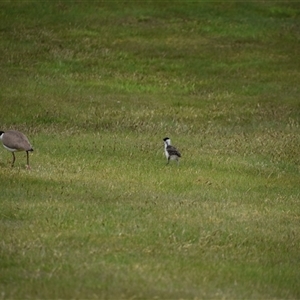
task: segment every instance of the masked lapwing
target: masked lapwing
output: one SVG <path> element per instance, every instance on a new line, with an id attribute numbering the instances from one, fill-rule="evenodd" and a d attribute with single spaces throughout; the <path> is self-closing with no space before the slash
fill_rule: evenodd
<path id="1" fill-rule="evenodd" d="M 22 133 L 18 131 L 12 130 L 8 130 L 10 131 L 0 131 L 0 138 L 3 144 L 4 148 L 11 152 L 13 157 L 12 163 L 11 165 L 13 168 L 15 160 L 15 156 L 14 152 L 26 151 L 27 159 L 27 168 L 30 168 L 29 161 L 29 152 L 30 152 L 34 151 L 27 137 Z"/>
<path id="2" fill-rule="evenodd" d="M 173 146 L 172 147 L 171 142 L 170 138 L 167 137 L 163 139 L 164 143 L 164 147 L 165 155 L 167 159 L 167 164 L 169 164 L 170 160 L 176 160 L 178 164 L 179 163 L 179 159 L 181 156 L 180 152 Z"/>

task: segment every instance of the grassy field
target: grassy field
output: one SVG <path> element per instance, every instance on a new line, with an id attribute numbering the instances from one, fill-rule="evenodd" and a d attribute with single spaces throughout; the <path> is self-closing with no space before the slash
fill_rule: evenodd
<path id="1" fill-rule="evenodd" d="M 15 167 L 10 167 L 11 153 L 0 147 L 0 299 L 300 299 L 300 253 L 300 89 L 300 5 L 293 1 L 271 2 L 265 1 L 231 2 L 181 1 L 8 1 L 0 1 L 0 130 L 18 129 L 28 136 L 35 150 L 30 156 L 31 170 L 25 169 L 26 153 L 17 153 Z M 183 155 L 179 166 L 175 163 L 166 166 L 162 138 L 169 136 Z"/>

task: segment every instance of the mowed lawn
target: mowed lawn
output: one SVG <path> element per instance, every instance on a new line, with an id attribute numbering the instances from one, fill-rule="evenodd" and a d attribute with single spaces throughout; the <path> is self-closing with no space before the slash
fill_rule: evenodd
<path id="1" fill-rule="evenodd" d="M 14 169 L 10 166 L 12 155 L 1 146 L 0 153 L 0 299 L 300 299 L 300 237 L 300 90 L 300 7 L 298 2 L 236 1 L 55 1 L 0 1 L 0 130 L 16 129 L 26 134 L 35 149 L 30 156 L 31 170 L 25 168 L 26 156 L 24 152 L 17 153 Z M 178 166 L 174 161 L 168 165 L 163 150 L 163 138 L 168 136 L 183 156 Z"/>

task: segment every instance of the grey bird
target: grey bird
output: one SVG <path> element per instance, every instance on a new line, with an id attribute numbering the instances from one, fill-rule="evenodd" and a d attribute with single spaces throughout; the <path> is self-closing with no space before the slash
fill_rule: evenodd
<path id="1" fill-rule="evenodd" d="M 11 165 L 13 168 L 15 160 L 15 156 L 14 152 L 26 151 L 27 157 L 27 168 L 30 168 L 29 163 L 29 152 L 30 152 L 34 151 L 27 137 L 22 133 L 18 131 L 12 130 L 11 130 L 4 132 L 5 131 L 0 131 L 0 138 L 3 144 L 4 148 L 11 152 L 13 156 L 13 159 Z"/>
<path id="2" fill-rule="evenodd" d="M 163 139 L 164 143 L 165 157 L 166 155 L 167 160 L 167 164 L 169 164 L 170 160 L 176 160 L 178 164 L 179 163 L 179 159 L 181 156 L 180 152 L 173 146 L 172 147 L 171 142 L 170 138 L 167 137 Z"/>

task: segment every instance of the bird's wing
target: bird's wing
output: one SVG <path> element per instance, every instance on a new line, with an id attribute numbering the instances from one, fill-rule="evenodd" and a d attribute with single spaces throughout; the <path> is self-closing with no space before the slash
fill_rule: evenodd
<path id="1" fill-rule="evenodd" d="M 16 131 L 7 131 L 6 134 L 4 132 L 4 137 L 3 142 L 6 146 L 12 149 L 28 151 L 32 149 L 32 147 L 28 140 L 26 136 L 20 132 Z"/>
<path id="2" fill-rule="evenodd" d="M 181 156 L 180 152 L 173 146 L 169 145 L 167 146 L 167 150 L 170 156 L 171 155 L 175 155 L 179 157 L 181 157 Z"/>

